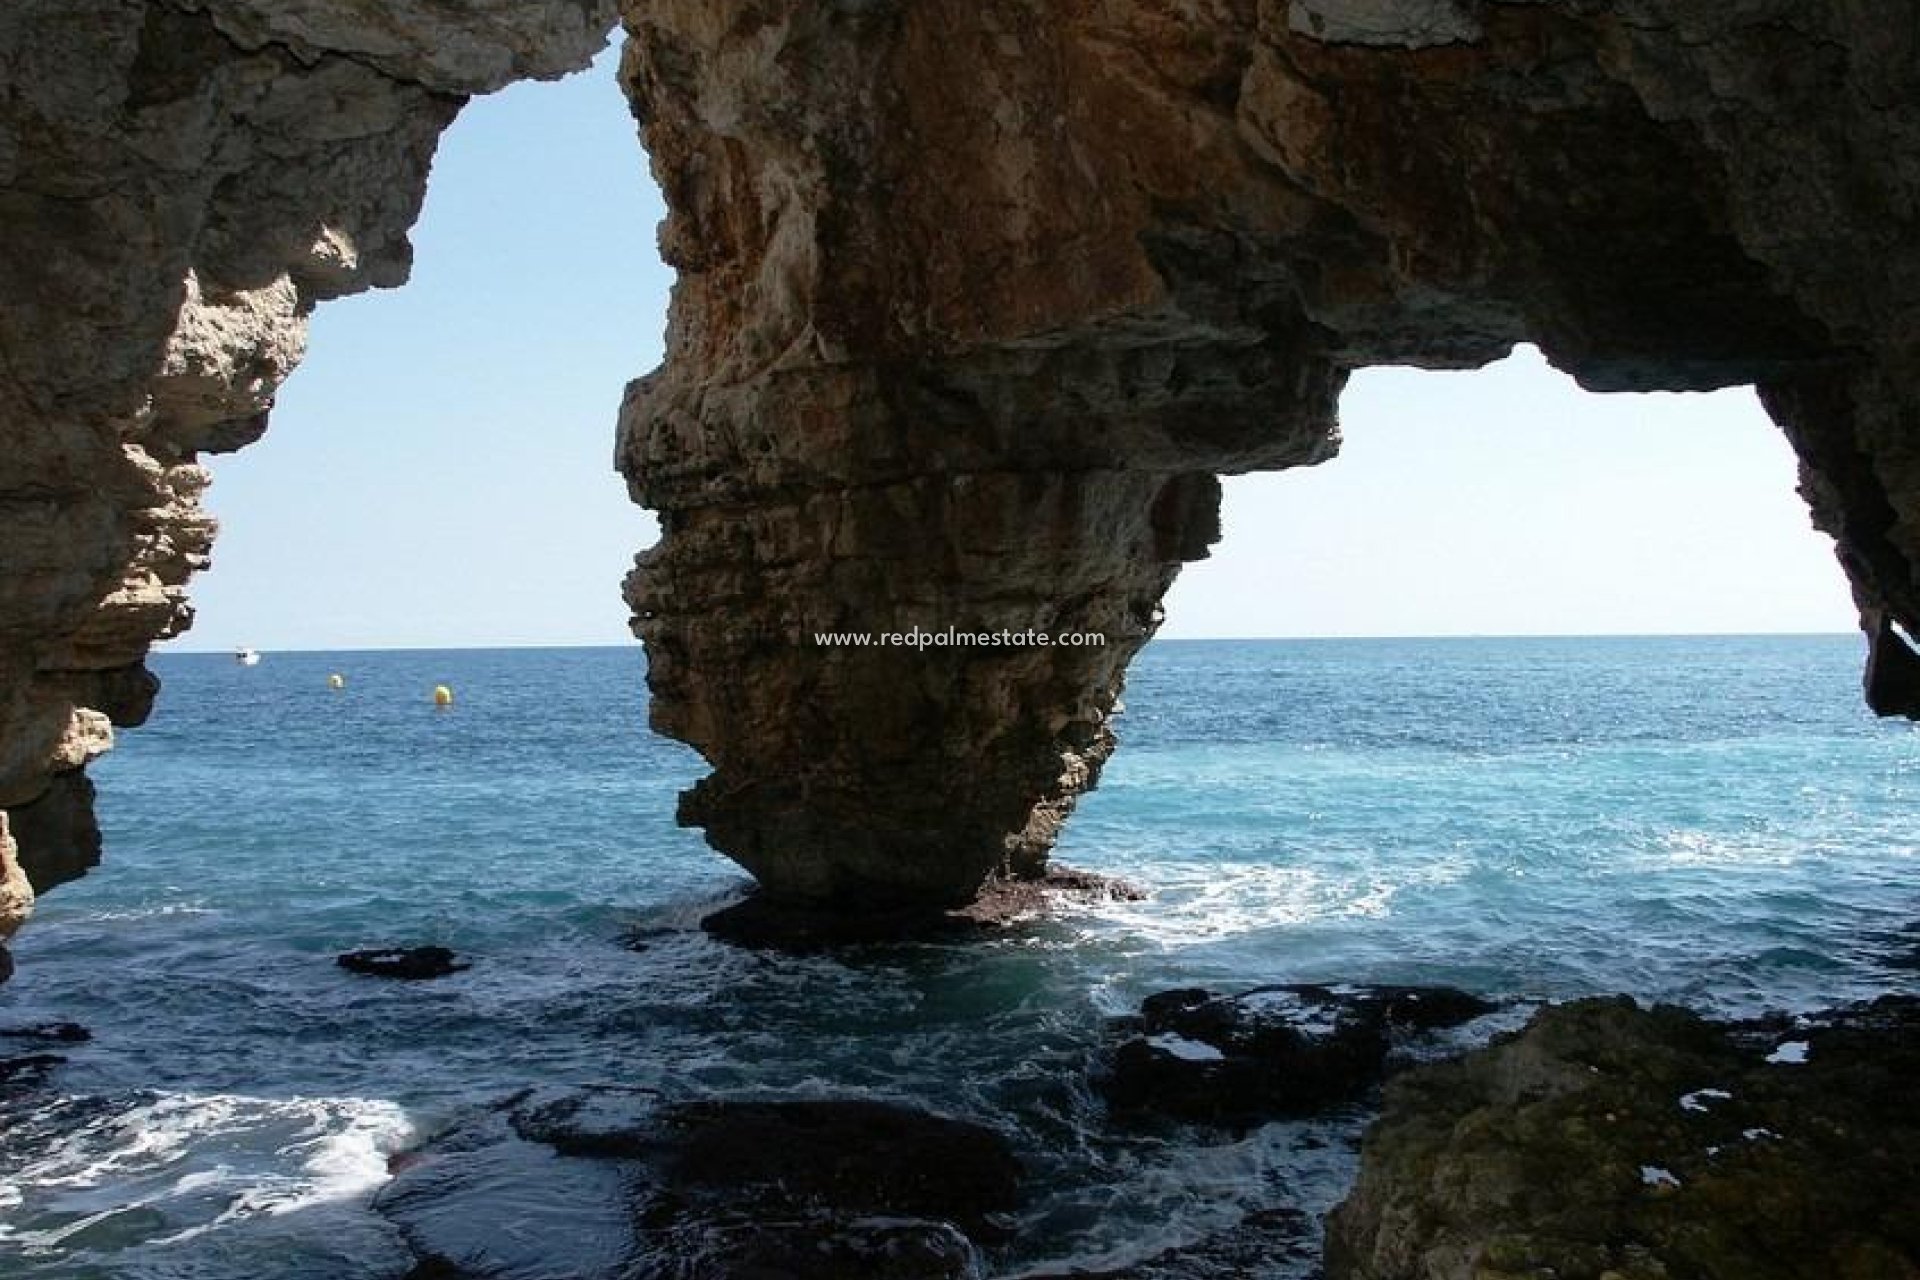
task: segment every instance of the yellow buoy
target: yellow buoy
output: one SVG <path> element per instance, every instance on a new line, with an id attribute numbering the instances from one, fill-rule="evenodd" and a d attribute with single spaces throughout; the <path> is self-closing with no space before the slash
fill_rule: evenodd
<path id="1" fill-rule="evenodd" d="M 436 686 L 433 692 L 433 700 L 435 705 L 442 708 L 451 706 L 453 702 L 453 692 L 449 686 L 442 684 Z"/>
<path id="2" fill-rule="evenodd" d="M 337 673 L 329 675 L 327 683 L 329 688 L 336 691 L 344 689 L 346 684 L 344 676 Z"/>

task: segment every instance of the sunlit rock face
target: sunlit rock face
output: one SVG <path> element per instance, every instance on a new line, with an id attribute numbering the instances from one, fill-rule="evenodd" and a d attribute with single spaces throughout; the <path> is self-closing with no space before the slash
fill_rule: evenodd
<path id="1" fill-rule="evenodd" d="M 1920 711 L 1920 676 L 1904 679 L 1896 623 L 1920 623 L 1920 434 L 1916 434 L 1920 24 L 1883 6 L 1755 0 L 1293 0 L 627 0 L 627 82 L 671 210 L 661 245 L 680 275 L 664 368 L 632 387 L 623 415 L 619 462 L 665 530 L 627 586 L 651 658 L 654 726 L 701 749 L 715 772 L 683 800 L 682 816 L 779 894 L 861 902 L 963 898 L 993 871 L 1030 872 L 1114 745 L 1108 725 L 1128 659 L 1153 632 L 1164 589 L 1216 537 L 1216 474 L 1315 463 L 1336 448 L 1335 400 L 1349 370 L 1376 363 L 1474 367 L 1527 340 L 1595 391 L 1687 390 L 1755 382 L 1800 452 L 1815 520 L 1833 535 L 1883 656 L 1875 706 Z M 900 650 L 821 645 L 816 633 L 948 627 L 1102 633 L 1105 647 Z"/>
<path id="2" fill-rule="evenodd" d="M 1835 536 L 1877 647 L 1871 698 L 1884 711 L 1920 712 L 1920 673 L 1900 634 L 1920 626 L 1920 450 L 1916 450 L 1916 23 L 1881 6 L 1750 0 L 1128 0 L 628 0 L 626 78 L 672 210 L 661 243 L 681 275 L 665 367 L 636 385 L 622 414 L 619 462 L 666 531 L 627 589 L 651 656 L 656 726 L 700 748 L 715 768 L 683 812 L 779 895 L 849 904 L 954 903 L 994 872 L 1032 873 L 1114 745 L 1109 723 L 1127 661 L 1153 632 L 1166 586 L 1217 537 L 1217 474 L 1315 463 L 1335 450 L 1335 401 L 1348 371 L 1372 362 L 1475 366 L 1528 339 L 1595 390 L 1702 388 L 1755 381 L 1801 453 L 1815 518 Z M 23 815 L 151 705 L 146 646 L 187 625 L 186 581 L 210 553 L 201 457 L 256 439 L 318 301 L 402 279 L 434 142 L 467 95 L 582 65 L 602 42 L 615 0 L 10 0 L 0 18 L 0 806 L 14 815 L 0 846 L 91 839 L 78 778 L 37 815 Z M 1097 634 L 1104 644 L 908 649 L 821 644 L 815 633 L 941 631 Z M 24 868 L 84 868 L 88 850 L 25 848 L 0 862 L 0 931 L 25 912 Z"/>
<path id="3" fill-rule="evenodd" d="M 187 579 L 207 562 L 214 525 L 199 504 L 208 478 L 199 458 L 248 444 L 263 432 L 276 389 L 302 356 L 307 317 L 318 302 L 407 278 L 409 243 L 436 141 L 468 95 L 584 66 L 613 24 L 612 0 L 486 0 L 452 5 L 426 0 L 9 0 L 0 10 L 0 590 L 0 805 L 12 811 L 11 840 L 0 836 L 0 937 L 24 918 L 33 894 L 85 869 L 98 853 L 83 765 L 111 745 L 113 725 L 139 724 L 157 687 L 141 663 L 150 644 L 188 625 Z"/>

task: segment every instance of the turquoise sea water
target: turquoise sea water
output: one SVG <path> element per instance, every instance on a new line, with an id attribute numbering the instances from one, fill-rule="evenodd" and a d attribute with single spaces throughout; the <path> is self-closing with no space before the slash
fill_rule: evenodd
<path id="1" fill-rule="evenodd" d="M 163 656 L 160 710 L 96 769 L 108 850 L 105 867 L 49 896 L 15 947 L 20 976 L 0 990 L 0 1026 L 69 1018 L 93 1029 L 45 1091 L 5 1105 L 0 1127 L 0 1275 L 80 1277 L 398 1276 L 411 1261 L 397 1230 L 367 1206 L 391 1153 L 480 1103 L 528 1085 L 646 1085 L 670 1093 L 864 1093 L 994 1123 L 1014 1138 L 1040 1192 L 1000 1271 L 1121 1261 L 1225 1227 L 1248 1207 L 1288 1199 L 1315 1210 L 1340 1195 L 1354 1120 L 1270 1126 L 1240 1140 L 1113 1130 L 1084 1081 L 1108 1018 L 1164 987 L 1304 980 L 1448 982 L 1523 1000 L 1622 990 L 1729 1013 L 1814 1006 L 1904 986 L 1920 917 L 1920 736 L 1861 707 L 1857 638 L 1820 637 L 1457 641 L 1156 642 L 1134 668 L 1116 761 L 1071 826 L 1059 857 L 1148 886 L 1149 900 L 1075 911 L 993 944 L 899 947 L 800 960 L 745 953 L 707 940 L 695 922 L 742 886 L 740 874 L 672 820 L 674 794 L 702 771 L 691 753 L 644 730 L 643 657 L 631 650 L 274 654 L 251 670 L 220 656 Z M 476 959 L 471 972 L 430 984 L 380 983 L 338 971 L 331 957 L 354 946 L 442 942 Z M 428 694 L 444 681 L 459 701 L 437 714 Z"/>

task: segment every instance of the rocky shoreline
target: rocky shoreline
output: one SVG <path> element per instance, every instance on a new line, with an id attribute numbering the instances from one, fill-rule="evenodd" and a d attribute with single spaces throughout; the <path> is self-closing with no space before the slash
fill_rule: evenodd
<path id="1" fill-rule="evenodd" d="M 1911 1280 L 1920 1271 L 1920 1132 L 1910 1104 L 1920 1073 L 1920 1000 L 1898 997 L 1815 1016 L 1727 1024 L 1617 996 L 1544 1007 L 1522 1028 L 1456 1057 L 1432 1058 L 1432 1032 L 1488 1013 L 1494 1006 L 1446 989 L 1297 986 L 1223 995 L 1177 990 L 1149 998 L 1140 1017 L 1116 1021 L 1114 1050 L 1100 1079 L 1113 1125 L 1174 1124 L 1195 1143 L 1270 1119 L 1340 1109 L 1367 1127 L 1357 1185 L 1324 1225 L 1299 1207 L 1279 1202 L 1193 1243 L 1104 1270 L 1019 1267 L 1018 1210 L 1034 1190 L 1023 1154 L 992 1124 L 864 1097 L 672 1099 L 613 1087 L 515 1096 L 394 1161 L 397 1175 L 376 1201 L 421 1253 L 411 1280 L 526 1280 L 549 1273 L 524 1231 L 548 1214 L 604 1236 L 592 1276 L 816 1280 L 962 1280 L 1003 1273 L 1039 1280 L 1217 1280 L 1258 1275 L 1360 1280 Z M 1140 1076 L 1137 1046 L 1159 1040 L 1164 1059 Z M 492 1201 L 505 1194 L 517 1210 L 518 1239 Z M 1212 1111 L 1192 1105 L 1211 1086 L 1224 1101 Z"/>
<path id="2" fill-rule="evenodd" d="M 563 1230 L 574 1249 L 564 1264 L 569 1280 L 637 1280 L 642 1277 L 826 1280 L 970 1280 L 1021 1266 L 1035 1280 L 1205 1280 L 1255 1274 L 1311 1275 L 1321 1248 L 1317 1216 L 1292 1203 L 1265 1206 L 1203 1239 L 1104 1270 L 1032 1271 L 1031 1208 L 1048 1152 L 1025 1151 L 992 1116 L 959 1117 L 868 1096 L 664 1096 L 660 1091 L 605 1085 L 581 1089 L 526 1091 L 476 1111 L 399 1157 L 374 1206 L 398 1227 L 420 1259 L 408 1280 L 537 1280 L 560 1273 L 540 1242 Z M 1497 1005 L 1449 988 L 1295 984 L 1222 995 L 1190 988 L 1148 997 L 1138 1015 L 1111 1020 L 1105 1049 L 1087 1079 L 1067 1083 L 1107 1098 L 1105 1126 L 1114 1132 L 1201 1145 L 1228 1143 L 1267 1120 L 1333 1115 L 1354 1136 L 1384 1076 L 1434 1049 L 1432 1035 L 1495 1012 Z M 1212 1095 L 1227 1104 L 1211 1111 L 1194 1102 Z"/>
<path id="3" fill-rule="evenodd" d="M 1104 1135 L 1199 1147 L 1231 1144 L 1265 1125 L 1305 1120 L 1325 1125 L 1316 1141 L 1358 1147 L 1358 1178 L 1333 1212 L 1276 1195 L 1197 1239 L 1157 1249 L 1142 1222 L 1142 1256 L 1116 1265 L 1048 1267 L 1037 1214 L 1051 1152 L 996 1116 L 810 1086 L 772 1095 L 601 1085 L 526 1090 L 469 1112 L 389 1162 L 390 1179 L 372 1201 L 417 1258 L 404 1280 L 974 1280 L 996 1274 L 1044 1280 L 1909 1280 L 1920 1279 L 1920 997 L 1893 995 L 1823 1013 L 1728 1022 L 1619 995 L 1528 1009 L 1445 987 L 1287 983 L 1222 993 L 1194 987 L 1159 992 L 1105 1027 L 1105 1047 L 1065 1089 L 1102 1102 L 1080 1118 Z M 68 1051 L 92 1038 L 76 1023 L 0 1027 L 0 1040 L 37 1051 L 0 1059 L 0 1099 L 16 1115 L 58 1082 Z M 394 948 L 366 956 L 453 960 L 428 948 Z"/>

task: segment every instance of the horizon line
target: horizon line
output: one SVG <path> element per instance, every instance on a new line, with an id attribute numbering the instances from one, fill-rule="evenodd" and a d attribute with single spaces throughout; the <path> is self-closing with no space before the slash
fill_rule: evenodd
<path id="1" fill-rule="evenodd" d="M 1334 633 L 1303 635 L 1251 635 L 1157 636 L 1147 643 L 1287 643 L 1405 641 L 1658 640 L 1703 639 L 1842 638 L 1861 634 L 1856 630 L 1779 630 L 1775 631 L 1571 632 Z M 360 645 L 320 648 L 253 648 L 262 653 L 294 654 L 528 651 L 643 650 L 640 640 L 625 643 L 589 642 L 521 642 L 425 645 L 420 644 Z M 162 656 L 230 656 L 237 650 L 232 647 L 154 649 L 149 652 Z"/>

